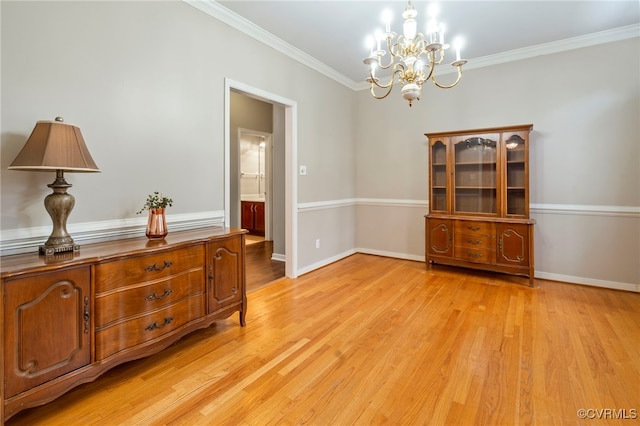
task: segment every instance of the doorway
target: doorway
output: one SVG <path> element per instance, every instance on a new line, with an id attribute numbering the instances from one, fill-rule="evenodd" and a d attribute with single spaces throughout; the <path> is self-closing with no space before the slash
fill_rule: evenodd
<path id="1" fill-rule="evenodd" d="M 232 226 L 241 227 L 248 230 L 251 237 L 246 239 L 250 241 L 272 241 L 273 192 L 272 165 L 273 149 L 272 134 L 249 129 L 239 128 L 238 132 L 239 190 L 239 199 L 240 205 L 238 209 L 239 216 L 238 226 L 232 222 Z M 279 187 L 279 192 L 284 192 Z"/>
<path id="2" fill-rule="evenodd" d="M 276 146 L 280 140 L 283 146 L 277 152 L 274 146 L 272 162 L 273 166 L 273 188 L 270 223 L 272 223 L 271 236 L 274 246 L 274 256 L 281 256 L 285 262 L 285 275 L 290 278 L 297 278 L 297 176 L 295 172 L 297 165 L 296 155 L 297 141 L 297 103 L 293 101 L 229 79 L 225 79 L 225 226 L 230 227 L 232 220 L 231 211 L 240 198 L 237 182 L 232 171 L 237 171 L 235 175 L 239 177 L 238 162 L 232 162 L 233 153 L 231 147 L 231 113 L 230 104 L 231 92 L 238 93 L 273 105 L 273 119 L 274 125 L 272 142 Z M 277 201 L 277 192 L 275 188 L 282 189 L 281 201 Z"/>

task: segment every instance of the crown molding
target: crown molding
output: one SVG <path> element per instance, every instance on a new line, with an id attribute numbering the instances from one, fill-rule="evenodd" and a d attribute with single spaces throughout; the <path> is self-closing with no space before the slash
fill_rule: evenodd
<path id="1" fill-rule="evenodd" d="M 351 79 L 308 54 L 279 38 L 250 21 L 226 8 L 213 0 L 182 0 L 186 3 L 203 12 L 208 15 L 213 17 L 263 43 L 281 53 L 285 55 L 347 87 L 353 90 L 357 90 L 357 83 Z"/>
<path id="2" fill-rule="evenodd" d="M 306 53 L 286 42 L 241 16 L 219 4 L 214 0 L 182 0 L 182 1 L 244 33 L 318 72 L 355 91 L 368 90 L 370 85 L 365 81 L 355 81 Z M 627 26 L 543 44 L 542 44 L 472 59 L 465 66 L 465 70 L 479 68 L 551 54 L 637 37 L 640 37 L 640 23 Z M 442 67 L 435 70 L 435 76 L 449 74 L 457 71 L 454 67 Z"/>
<path id="3" fill-rule="evenodd" d="M 144 236 L 148 218 L 146 217 L 120 219 L 82 223 L 72 223 L 67 226 L 70 234 L 77 244 L 86 244 L 135 237 Z M 37 247 L 45 242 L 51 232 L 51 225 L 37 227 L 3 230 L 0 234 L 0 255 L 9 255 L 37 251 Z M 167 223 L 170 232 L 174 232 L 212 226 L 219 227 L 224 226 L 224 211 L 206 211 L 202 212 L 167 215 Z"/>
<path id="4" fill-rule="evenodd" d="M 571 38 L 513 50 L 493 55 L 486 56 L 474 59 L 465 65 L 465 69 L 480 68 L 515 61 L 577 49 L 628 39 L 636 37 L 640 37 L 640 24 L 636 24 L 627 26 L 599 32 Z"/>

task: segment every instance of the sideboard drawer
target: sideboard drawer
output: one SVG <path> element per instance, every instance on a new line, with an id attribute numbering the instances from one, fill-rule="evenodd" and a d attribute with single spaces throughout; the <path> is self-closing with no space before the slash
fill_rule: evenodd
<path id="1" fill-rule="evenodd" d="M 460 220 L 455 222 L 455 234 L 479 235 L 483 235 L 494 236 L 496 231 L 495 224 L 491 222 L 473 221 Z"/>
<path id="2" fill-rule="evenodd" d="M 454 250 L 455 254 L 455 258 L 466 261 L 470 262 L 479 263 L 495 263 L 496 258 L 495 251 L 491 250 L 479 249 L 475 249 L 467 247 L 455 247 Z"/>
<path id="3" fill-rule="evenodd" d="M 154 281 L 145 285 L 131 286 L 121 290 L 96 295 L 95 304 L 95 327 L 103 327 L 113 322 L 138 314 L 168 306 L 192 295 L 204 294 L 205 288 L 205 269 L 201 267 L 192 269 L 165 279 Z"/>
<path id="4" fill-rule="evenodd" d="M 180 302 L 155 312 L 132 318 L 126 321 L 101 329 L 97 329 L 96 338 L 96 360 L 100 361 L 118 352 L 160 337 L 188 323 L 205 315 L 205 295 L 203 294 L 185 299 Z"/>
<path id="5" fill-rule="evenodd" d="M 476 249 L 482 249 L 495 250 L 496 242 L 495 237 L 484 235 L 471 235 L 456 233 L 455 236 L 455 246 L 462 247 L 466 247 Z"/>
<path id="6" fill-rule="evenodd" d="M 161 253 L 128 258 L 97 264 L 95 270 L 95 293 L 100 293 L 128 285 L 168 277 L 195 268 L 204 268 L 205 256 L 204 245 L 200 244 L 193 246 L 187 247 Z"/>

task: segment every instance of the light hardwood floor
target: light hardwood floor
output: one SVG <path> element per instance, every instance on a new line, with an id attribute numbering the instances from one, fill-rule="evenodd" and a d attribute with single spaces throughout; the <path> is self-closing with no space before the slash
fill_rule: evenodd
<path id="1" fill-rule="evenodd" d="M 237 315 L 187 337 L 159 355 L 120 366 L 90 384 L 84 385 L 47 405 L 28 411 L 9 422 L 13 425 L 273 425 L 288 424 L 341 425 L 498 424 L 503 425 L 600 424 L 637 424 L 637 420 L 579 420 L 578 409 L 621 409 L 630 418 L 640 407 L 640 294 L 537 280 L 535 288 L 526 287 L 526 279 L 443 268 L 426 271 L 423 263 L 358 254 L 293 280 L 284 279 L 250 293 L 246 328 L 239 327 Z"/>
<path id="2" fill-rule="evenodd" d="M 273 241 L 259 241 L 250 243 L 247 239 L 246 252 L 246 275 L 247 293 L 250 293 L 262 287 L 271 283 L 276 280 L 285 276 L 285 262 L 277 261 L 272 260 L 273 248 Z"/>

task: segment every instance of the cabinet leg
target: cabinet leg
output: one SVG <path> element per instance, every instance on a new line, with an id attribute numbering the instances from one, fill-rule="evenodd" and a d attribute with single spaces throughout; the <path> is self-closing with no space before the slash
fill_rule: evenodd
<path id="1" fill-rule="evenodd" d="M 239 318 L 240 324 L 242 327 L 246 326 L 246 310 L 244 309 L 240 311 L 239 312 Z"/>

